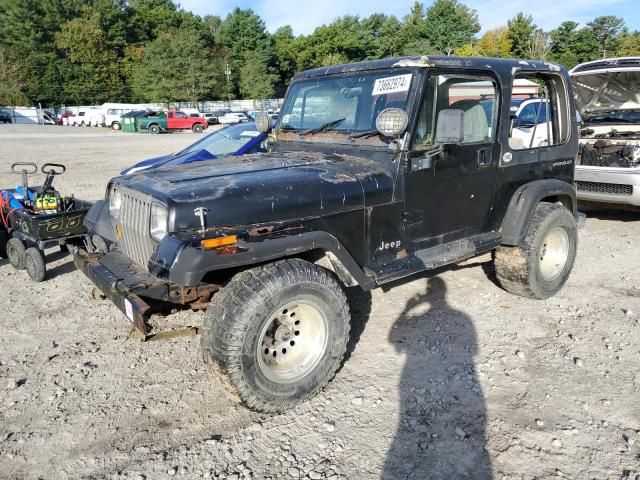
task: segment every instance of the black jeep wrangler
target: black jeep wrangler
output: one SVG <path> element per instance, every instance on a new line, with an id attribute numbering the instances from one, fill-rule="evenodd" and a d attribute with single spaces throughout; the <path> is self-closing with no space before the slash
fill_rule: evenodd
<path id="1" fill-rule="evenodd" d="M 172 303 L 208 309 L 202 331 L 202 349 L 214 375 L 228 392 L 254 410 L 279 412 L 316 394 L 333 377 L 343 359 L 350 330 L 350 315 L 344 285 L 370 289 L 387 282 L 492 251 L 498 284 L 511 293 L 535 299 L 546 299 L 562 289 L 573 267 L 577 245 L 576 196 L 573 179 L 578 140 L 571 84 L 566 70 L 549 63 L 501 59 L 441 57 L 406 57 L 328 67 L 304 72 L 292 78 L 277 125 L 269 138 L 269 153 L 224 158 L 143 172 L 110 180 L 105 199 L 94 206 L 84 223 L 93 234 L 92 245 L 75 251 L 75 263 L 145 336 L 151 333 L 148 320 L 155 307 Z M 530 139 L 514 129 L 510 107 L 512 100 L 530 96 L 522 88 L 537 88 L 547 121 L 534 124 Z M 268 131 L 272 120 L 263 115 L 257 119 L 262 131 Z"/>

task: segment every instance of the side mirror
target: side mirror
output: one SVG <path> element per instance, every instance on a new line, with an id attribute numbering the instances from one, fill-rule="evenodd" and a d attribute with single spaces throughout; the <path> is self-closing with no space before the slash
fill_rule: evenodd
<path id="1" fill-rule="evenodd" d="M 437 121 L 435 141 L 439 144 L 458 144 L 464 141 L 464 111 L 460 109 L 444 109 L 439 112 Z"/>
<path id="2" fill-rule="evenodd" d="M 258 112 L 255 117 L 255 121 L 257 130 L 263 133 L 268 133 L 271 129 L 272 120 L 270 116 L 265 112 Z"/>
<path id="3" fill-rule="evenodd" d="M 397 138 L 401 136 L 407 128 L 408 122 L 408 116 L 405 110 L 397 108 L 388 108 L 381 111 L 376 118 L 376 128 L 383 136 Z"/>

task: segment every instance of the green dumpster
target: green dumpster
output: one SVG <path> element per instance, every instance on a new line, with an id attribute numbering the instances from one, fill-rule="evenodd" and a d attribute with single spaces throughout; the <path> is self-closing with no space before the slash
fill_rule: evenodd
<path id="1" fill-rule="evenodd" d="M 127 132 L 137 132 L 136 128 L 135 117 L 140 114 L 147 112 L 141 111 L 133 111 L 125 113 L 121 117 L 121 130 Z"/>

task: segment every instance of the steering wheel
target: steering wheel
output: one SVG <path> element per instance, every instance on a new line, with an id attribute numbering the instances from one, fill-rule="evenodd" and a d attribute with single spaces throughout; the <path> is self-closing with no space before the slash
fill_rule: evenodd
<path id="1" fill-rule="evenodd" d="M 17 173 L 23 173 L 29 175 L 34 174 L 38 171 L 38 167 L 35 163 L 27 162 L 18 162 L 11 165 L 12 172 Z M 29 169 L 25 168 L 19 169 L 19 167 L 30 167 Z"/>
<path id="2" fill-rule="evenodd" d="M 45 163 L 41 168 L 41 172 L 45 174 L 58 175 L 62 174 L 66 171 L 66 167 L 64 165 L 53 163 Z"/>

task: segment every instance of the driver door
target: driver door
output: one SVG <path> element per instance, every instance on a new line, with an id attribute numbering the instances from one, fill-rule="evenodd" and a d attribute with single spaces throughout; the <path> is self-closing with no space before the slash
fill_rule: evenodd
<path id="1" fill-rule="evenodd" d="M 433 74 L 428 78 L 409 158 L 406 179 L 404 226 L 407 239 L 413 241 L 416 249 L 426 248 L 483 232 L 491 211 L 498 172 L 500 148 L 496 140 L 499 98 L 499 92 L 496 80 L 489 75 L 449 74 Z M 436 123 L 439 115 L 444 109 L 455 110 L 464 120 L 462 141 L 450 144 L 436 143 Z"/>

